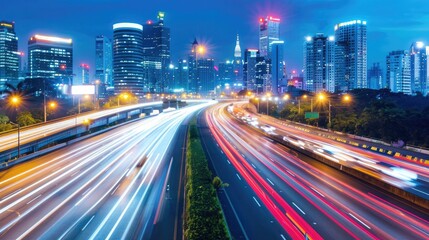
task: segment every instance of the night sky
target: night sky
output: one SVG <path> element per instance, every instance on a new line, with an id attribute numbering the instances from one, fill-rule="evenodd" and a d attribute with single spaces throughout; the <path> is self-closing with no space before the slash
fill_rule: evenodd
<path id="1" fill-rule="evenodd" d="M 194 37 L 208 46 L 207 57 L 214 57 L 217 62 L 233 58 L 236 33 L 240 35 L 242 49 L 258 47 L 258 18 L 269 15 L 281 18 L 280 36 L 285 42 L 285 58 L 288 70 L 302 68 L 303 54 L 303 43 L 305 36 L 317 33 L 333 35 L 335 23 L 357 19 L 366 20 L 368 32 L 368 67 L 378 60 L 385 69 L 385 56 L 389 51 L 409 48 L 412 42 L 417 41 L 429 42 L 429 5 L 426 0 L 318 0 L 280 0 L 276 1 L 250 0 L 208 0 L 204 1 L 190 0 L 24 0 L 16 0 L 1 4 L 1 19 L 15 21 L 20 50 L 27 51 L 27 39 L 34 34 L 54 34 L 60 36 L 73 38 L 75 74 L 79 63 L 89 63 L 93 72 L 95 59 L 95 36 L 101 34 L 111 37 L 113 23 L 126 21 L 142 23 L 149 19 L 155 20 L 158 10 L 166 13 L 165 25 L 171 28 L 171 39 L 172 61 L 186 56 Z"/>

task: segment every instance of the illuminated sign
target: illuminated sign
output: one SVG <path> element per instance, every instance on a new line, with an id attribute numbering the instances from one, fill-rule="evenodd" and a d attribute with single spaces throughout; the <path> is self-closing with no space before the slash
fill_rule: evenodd
<path id="1" fill-rule="evenodd" d="M 5 26 L 6 27 L 13 28 L 13 25 L 12 24 L 4 23 L 0 23 L 0 26 Z"/>
<path id="2" fill-rule="evenodd" d="M 95 94 L 95 86 L 93 85 L 73 85 L 72 88 L 72 95 L 91 95 Z"/>
<path id="3" fill-rule="evenodd" d="M 125 28 L 131 28 L 141 30 L 143 30 L 143 26 L 139 24 L 133 23 L 128 23 L 124 22 L 126 23 L 118 23 L 113 25 L 113 29 L 116 30 L 114 29 Z"/>
<path id="4" fill-rule="evenodd" d="M 70 44 L 72 43 L 72 39 L 61 38 L 57 37 L 49 36 L 40 35 L 36 35 L 33 37 L 37 40 L 47 41 L 51 42 L 64 43 Z"/>

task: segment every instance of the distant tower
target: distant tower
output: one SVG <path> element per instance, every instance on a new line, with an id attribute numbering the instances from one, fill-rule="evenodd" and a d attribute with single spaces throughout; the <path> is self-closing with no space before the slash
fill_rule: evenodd
<path id="1" fill-rule="evenodd" d="M 270 44 L 274 41 L 278 41 L 279 39 L 279 30 L 280 20 L 281 19 L 270 16 L 264 19 L 262 18 L 259 19 L 259 27 L 260 25 L 259 34 L 259 46 L 260 56 L 265 57 L 269 56 L 270 50 Z"/>
<path id="2" fill-rule="evenodd" d="M 96 37 L 96 49 L 95 74 L 95 78 L 99 80 L 103 83 L 109 86 L 113 86 L 112 73 L 112 43 L 110 39 L 104 36 L 101 35 Z"/>
<path id="3" fill-rule="evenodd" d="M 188 91 L 191 92 L 197 92 L 198 79 L 197 72 L 197 57 L 198 43 L 196 39 L 197 38 L 195 38 L 192 44 L 191 54 L 189 55 L 188 62 L 189 82 L 188 87 Z"/>
<path id="4" fill-rule="evenodd" d="M 239 35 L 237 34 L 236 44 L 234 54 L 234 60 L 233 65 L 235 78 L 234 80 L 234 84 L 238 84 L 242 83 L 243 77 L 243 73 L 242 54 L 241 49 L 239 41 Z"/>
<path id="5" fill-rule="evenodd" d="M 410 64 L 411 72 L 411 86 L 412 94 L 416 94 L 418 91 L 424 95 L 428 94 L 427 93 L 427 69 L 428 65 L 426 51 L 425 46 L 423 42 L 416 42 L 411 45 L 409 53 L 410 53 L 410 57 L 411 65 Z"/>
<path id="6" fill-rule="evenodd" d="M 386 59 L 386 78 L 388 86 L 392 92 L 401 92 L 405 94 L 412 95 L 411 82 L 410 59 L 410 55 L 408 51 L 399 50 L 390 52 Z"/>

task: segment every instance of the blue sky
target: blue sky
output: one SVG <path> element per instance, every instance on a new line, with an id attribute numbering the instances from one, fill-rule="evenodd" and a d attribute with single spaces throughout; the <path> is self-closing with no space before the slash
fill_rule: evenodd
<path id="1" fill-rule="evenodd" d="M 19 48 L 26 51 L 28 38 L 33 34 L 53 34 L 74 39 L 74 64 L 89 63 L 93 70 L 95 56 L 94 43 L 95 36 L 101 34 L 112 37 L 112 25 L 117 22 L 128 21 L 142 23 L 149 19 L 156 20 L 157 11 L 164 11 L 166 15 L 165 24 L 171 28 L 172 46 L 172 59 L 176 60 L 186 56 L 194 37 L 209 46 L 208 56 L 220 61 L 233 57 L 236 33 L 240 34 L 241 49 L 258 47 L 258 17 L 270 15 L 281 17 L 280 36 L 285 42 L 285 58 L 289 70 L 302 68 L 303 55 L 302 48 L 305 36 L 317 33 L 333 35 L 335 23 L 358 19 L 366 20 L 368 31 L 368 65 L 378 61 L 385 68 L 385 57 L 389 51 L 409 48 L 412 42 L 417 41 L 429 42 L 429 4 L 424 0 L 354 0 L 279 0 L 275 1 L 233 0 L 200 1 L 192 0 L 85 0 L 15 0 L 2 5 L 1 16 L 4 20 L 16 21 L 16 31 L 20 39 Z"/>

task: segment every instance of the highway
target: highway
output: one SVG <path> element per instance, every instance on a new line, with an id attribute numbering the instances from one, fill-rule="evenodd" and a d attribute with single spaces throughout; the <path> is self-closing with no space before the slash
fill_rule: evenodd
<path id="1" fill-rule="evenodd" d="M 429 199 L 429 168 L 412 161 L 407 161 L 353 146 L 314 134 L 310 131 L 303 127 L 297 127 L 269 117 L 264 116 L 258 117 L 252 114 L 253 120 L 245 119 L 246 122 L 253 127 L 265 129 L 268 134 L 274 134 L 282 136 L 285 141 L 288 141 L 298 147 L 318 154 L 330 160 L 355 169 L 375 177 L 404 190 L 426 199 Z M 267 130 L 267 126 L 273 128 Z M 247 112 L 242 115 L 249 115 Z"/>
<path id="2" fill-rule="evenodd" d="M 245 225 L 249 208 L 256 208 L 265 207 L 287 233 L 277 238 L 301 238 L 306 234 L 313 239 L 429 239 L 429 215 L 416 211 L 411 207 L 396 200 L 391 196 L 356 179 L 298 154 L 292 150 L 276 143 L 254 130 L 246 123 L 241 123 L 230 116 L 225 108 L 228 104 L 219 104 L 209 109 L 206 116 L 208 125 L 213 136 L 219 146 L 218 151 L 229 159 L 223 165 L 218 163 L 223 160 L 216 160 L 214 164 L 218 175 L 223 179 L 228 179 L 229 186 L 242 185 L 245 181 L 250 187 L 256 204 L 251 207 L 240 204 L 240 200 L 234 199 L 238 195 L 244 195 L 248 190 L 235 188 L 231 192 L 227 192 L 233 206 L 236 210 L 237 218 L 244 221 L 242 231 L 252 231 L 251 225 Z M 258 221 L 264 226 L 264 220 Z M 249 200 L 253 196 L 247 196 Z"/>
<path id="3" fill-rule="evenodd" d="M 63 120 L 48 122 L 44 124 L 22 128 L 20 132 L 20 137 L 21 145 L 28 143 L 53 134 L 57 133 L 78 125 L 82 124 L 85 119 L 94 119 L 113 114 L 119 112 L 133 109 L 141 107 L 147 107 L 155 105 L 159 105 L 163 103 L 160 101 L 158 102 L 152 102 L 119 107 L 113 109 L 105 110 L 83 114 L 72 116 Z M 11 132 L 5 133 L 0 135 L 0 152 L 13 148 L 17 148 L 17 130 Z"/>
<path id="4" fill-rule="evenodd" d="M 159 115 L 129 124 L 66 147 L 44 156 L 0 172 L 0 239 L 136 239 L 140 238 L 148 239 L 153 237 L 155 225 L 165 226 L 163 214 L 170 214 L 168 209 L 172 208 L 175 215 L 181 214 L 176 207 L 181 204 L 180 196 L 181 188 L 174 182 L 182 177 L 173 166 L 183 165 L 183 159 L 175 159 L 177 150 L 174 146 L 180 130 L 183 134 L 183 123 L 196 112 L 214 103 L 208 102 Z M 182 234 L 176 222 L 169 238 Z M 183 139 L 179 143 L 183 147 Z"/>

